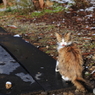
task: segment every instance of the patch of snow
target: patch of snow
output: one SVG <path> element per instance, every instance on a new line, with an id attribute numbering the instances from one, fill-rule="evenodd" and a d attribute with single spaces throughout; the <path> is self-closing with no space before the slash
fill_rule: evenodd
<path id="1" fill-rule="evenodd" d="M 86 8 L 85 11 L 93 11 L 93 10 L 95 7 L 88 7 L 90 8 Z"/>
<path id="2" fill-rule="evenodd" d="M 7 26 L 14 28 L 18 28 L 14 25 L 9 25 Z"/>
<path id="3" fill-rule="evenodd" d="M 55 22 L 56 21 L 51 22 L 54 24 Z"/>
<path id="4" fill-rule="evenodd" d="M 94 5 L 95 5 L 95 0 L 91 0 L 90 3 Z"/>
<path id="5" fill-rule="evenodd" d="M 91 14 L 89 15 L 84 16 L 87 17 L 89 18 L 94 16 Z"/>
<path id="6" fill-rule="evenodd" d="M 38 48 L 41 46 L 36 46 Z"/>
<path id="7" fill-rule="evenodd" d="M 81 33 L 76 34 L 79 35 L 81 35 Z"/>
<path id="8" fill-rule="evenodd" d="M 20 0 L 16 0 L 16 2 L 20 2 Z"/>
<path id="9" fill-rule="evenodd" d="M 91 73 L 91 74 L 95 73 L 95 71 L 94 69 Z"/>
<path id="10" fill-rule="evenodd" d="M 29 41 L 24 41 L 27 43 L 29 43 Z"/>
<path id="11" fill-rule="evenodd" d="M 89 68 L 87 65 L 86 68 Z"/>
<path id="12" fill-rule="evenodd" d="M 4 9 L 0 9 L 0 11 L 6 11 L 6 8 L 2 8 Z"/>
<path id="13" fill-rule="evenodd" d="M 41 13 L 41 11 L 35 11 L 35 13 Z"/>
<path id="14" fill-rule="evenodd" d="M 90 29 L 95 30 L 95 27 L 91 27 Z"/>
<path id="15" fill-rule="evenodd" d="M 72 0 L 50 0 L 53 1 L 60 3 L 68 3 L 66 2 L 70 3 L 74 3 L 74 1 Z"/>
<path id="16" fill-rule="evenodd" d="M 85 28 L 89 28 L 89 26 L 87 24 Z"/>
<path id="17" fill-rule="evenodd" d="M 78 12 L 80 11 L 84 11 L 84 9 L 79 9 Z"/>
<path id="18" fill-rule="evenodd" d="M 15 35 L 13 36 L 15 37 L 22 37 L 18 34 L 17 34 Z"/>
<path id="19" fill-rule="evenodd" d="M 6 84 L 13 84 L 9 81 L 7 81 Z"/>
<path id="20" fill-rule="evenodd" d="M 60 23 L 56 25 L 58 26 L 62 25 L 60 24 Z"/>

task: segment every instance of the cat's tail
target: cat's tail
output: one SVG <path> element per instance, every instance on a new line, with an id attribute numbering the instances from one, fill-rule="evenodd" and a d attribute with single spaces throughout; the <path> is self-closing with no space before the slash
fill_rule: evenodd
<path id="1" fill-rule="evenodd" d="M 77 77 L 76 80 L 82 84 L 85 88 L 87 91 L 92 92 L 95 90 L 94 86 L 92 85 L 91 84 L 91 83 L 80 77 Z"/>

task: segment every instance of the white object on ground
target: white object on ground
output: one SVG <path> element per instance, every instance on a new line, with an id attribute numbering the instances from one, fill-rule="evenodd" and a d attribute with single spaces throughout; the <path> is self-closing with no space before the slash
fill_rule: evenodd
<path id="1" fill-rule="evenodd" d="M 7 81 L 5 85 L 6 89 L 10 89 L 12 87 L 12 83 L 9 81 Z"/>
<path id="2" fill-rule="evenodd" d="M 22 37 L 18 34 L 17 34 L 15 35 L 13 36 L 15 37 Z"/>
<path id="3" fill-rule="evenodd" d="M 93 94 L 95 94 L 95 87 L 93 90 Z"/>

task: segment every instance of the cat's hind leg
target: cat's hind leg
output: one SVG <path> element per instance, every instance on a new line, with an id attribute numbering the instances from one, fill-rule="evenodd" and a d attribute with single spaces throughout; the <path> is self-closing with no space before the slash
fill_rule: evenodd
<path id="1" fill-rule="evenodd" d="M 74 92 L 80 92 L 78 91 L 85 92 L 86 91 L 83 85 L 75 79 L 76 80 L 72 80 L 72 82 L 76 87 L 76 91 Z"/>

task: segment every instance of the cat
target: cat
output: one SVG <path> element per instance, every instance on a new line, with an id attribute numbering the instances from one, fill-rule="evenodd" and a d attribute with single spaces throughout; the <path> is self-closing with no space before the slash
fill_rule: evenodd
<path id="1" fill-rule="evenodd" d="M 60 73 L 60 74 L 65 81 L 71 81 L 76 87 L 76 91 L 80 91 L 84 92 L 86 91 L 85 88 L 79 81 L 81 81 L 85 83 L 87 82 L 85 81 L 87 80 L 83 79 L 82 75 L 83 69 L 82 64 L 83 66 L 83 60 L 82 56 L 81 51 L 77 46 L 77 44 L 72 41 L 71 37 L 71 33 L 69 32 L 70 33 L 65 33 L 63 36 L 57 33 L 55 33 L 55 35 L 57 39 L 58 43 L 57 41 L 58 46 L 57 47 L 58 55 L 58 59 L 57 59 L 55 71 Z"/>

